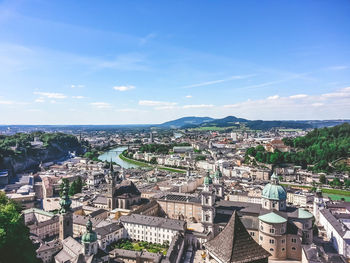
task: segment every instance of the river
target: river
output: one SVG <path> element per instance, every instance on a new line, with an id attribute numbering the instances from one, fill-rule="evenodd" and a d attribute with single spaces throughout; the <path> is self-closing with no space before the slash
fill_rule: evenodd
<path id="1" fill-rule="evenodd" d="M 125 150 L 128 148 L 124 146 L 122 146 L 110 150 L 104 153 L 98 157 L 100 160 L 105 161 L 105 160 L 110 161 L 112 158 L 112 161 L 124 168 L 136 168 L 140 166 L 133 164 L 131 164 L 129 163 L 121 159 L 120 159 L 119 155 Z"/>

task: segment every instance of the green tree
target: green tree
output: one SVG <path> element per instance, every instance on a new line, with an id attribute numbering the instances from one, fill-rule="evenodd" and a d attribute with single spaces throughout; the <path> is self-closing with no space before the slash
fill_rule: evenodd
<path id="1" fill-rule="evenodd" d="M 152 157 L 150 161 L 151 164 L 157 164 L 157 160 L 156 157 Z"/>
<path id="2" fill-rule="evenodd" d="M 326 184 L 327 180 L 326 181 L 326 176 L 323 174 L 321 174 L 319 178 L 320 183 L 325 184 Z"/>
<path id="3" fill-rule="evenodd" d="M 3 192 L 0 192 L 0 263 L 10 263 L 8 262 L 19 263 L 26 262 L 30 263 L 39 262 L 36 258 L 36 253 L 33 245 L 29 238 L 29 229 L 25 226 L 20 214 L 20 206 L 16 203 L 7 198 Z"/>

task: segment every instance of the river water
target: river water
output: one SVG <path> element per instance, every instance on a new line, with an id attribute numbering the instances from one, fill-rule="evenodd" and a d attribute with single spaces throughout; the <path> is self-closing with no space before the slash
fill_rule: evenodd
<path id="1" fill-rule="evenodd" d="M 128 163 L 119 158 L 119 156 L 123 151 L 127 149 L 127 147 L 123 146 L 109 150 L 98 157 L 100 160 L 105 161 L 105 160 L 110 161 L 112 158 L 112 162 L 113 161 L 122 167 L 127 169 L 128 168 L 136 168 L 139 166 L 137 165 Z"/>

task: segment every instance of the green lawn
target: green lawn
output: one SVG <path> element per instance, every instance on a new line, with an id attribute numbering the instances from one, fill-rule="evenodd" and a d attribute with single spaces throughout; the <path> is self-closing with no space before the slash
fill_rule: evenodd
<path id="1" fill-rule="evenodd" d="M 130 163 L 133 164 L 144 167 L 148 167 L 150 168 L 154 167 L 153 165 L 143 162 L 131 159 L 130 159 L 126 157 L 121 153 L 119 156 L 122 160 Z M 162 167 L 158 166 L 159 171 L 160 170 L 163 170 L 171 172 L 180 173 L 185 173 L 186 171 L 174 168 L 166 167 Z"/>
<path id="2" fill-rule="evenodd" d="M 350 201 L 350 191 L 347 190 L 335 189 L 321 188 L 323 194 L 325 194 L 325 196 L 328 196 L 335 200 L 340 200 L 341 198 L 345 198 L 346 201 Z M 280 184 L 286 187 L 290 186 L 292 188 L 297 188 L 310 189 L 313 187 L 300 185 L 296 185 Z"/>
<path id="3" fill-rule="evenodd" d="M 341 200 L 343 197 L 345 201 L 350 202 L 350 196 L 341 195 L 331 194 L 325 194 L 325 196 L 327 196 L 333 200 Z"/>
<path id="4" fill-rule="evenodd" d="M 170 245 L 166 244 L 154 244 L 144 241 L 133 241 L 126 239 L 122 239 L 113 245 L 114 248 L 129 250 L 138 251 L 147 251 L 153 253 L 161 253 L 165 256 Z"/>

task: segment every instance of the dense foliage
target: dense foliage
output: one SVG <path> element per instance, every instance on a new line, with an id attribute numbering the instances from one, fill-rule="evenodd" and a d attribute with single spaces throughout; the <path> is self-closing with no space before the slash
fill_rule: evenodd
<path id="1" fill-rule="evenodd" d="M 63 189 L 64 186 L 67 181 L 69 186 L 69 190 L 68 192 L 70 196 L 72 196 L 78 193 L 81 193 L 82 191 L 83 183 L 81 178 L 80 176 L 74 180 L 70 185 L 68 181 L 66 178 L 62 179 L 62 183 L 60 185 L 60 195 L 62 195 Z"/>
<path id="2" fill-rule="evenodd" d="M 80 148 L 81 144 L 75 136 L 62 133 L 52 133 L 36 132 L 31 133 L 17 133 L 10 136 L 0 135 L 0 162 L 3 157 L 10 157 L 23 156 L 23 154 L 34 154 L 39 151 L 43 147 L 51 150 L 64 149 L 76 149 Z M 36 138 L 43 143 L 42 147 L 36 147 L 35 145 L 31 145 L 35 138 Z"/>
<path id="3" fill-rule="evenodd" d="M 330 172 L 336 170 L 350 170 L 348 165 L 338 165 L 334 161 L 343 158 L 350 158 L 350 124 L 347 123 L 330 128 L 315 129 L 307 134 L 306 136 L 294 138 L 285 138 L 283 140 L 286 145 L 291 146 L 297 151 L 288 153 L 289 152 L 283 153 L 276 150 L 274 153 L 266 152 L 263 146 L 258 146 L 255 148 L 249 148 L 246 153 L 246 159 L 248 162 L 250 156 L 254 157 L 256 161 L 264 163 L 274 164 L 287 163 L 293 163 L 301 166 L 306 169 L 308 165 L 313 165 L 312 170 L 317 172 L 321 171 Z"/>
<path id="4" fill-rule="evenodd" d="M 86 158 L 87 158 L 93 161 L 101 161 L 98 158 L 100 154 L 100 152 L 99 151 L 95 149 L 91 149 L 91 150 L 85 153 L 83 157 Z"/>
<path id="5" fill-rule="evenodd" d="M 139 150 L 141 152 L 146 152 L 162 154 L 168 154 L 170 150 L 172 150 L 174 146 L 190 146 L 190 144 L 188 143 L 179 143 L 175 144 L 146 144 L 141 146 Z"/>
<path id="6" fill-rule="evenodd" d="M 35 250 L 33 245 L 29 238 L 29 229 L 25 226 L 20 214 L 20 206 L 16 203 L 7 198 L 3 192 L 0 192 L 0 263 L 6 263 L 11 262 L 15 263 L 26 262 L 30 263 L 33 262 L 37 262 Z"/>

